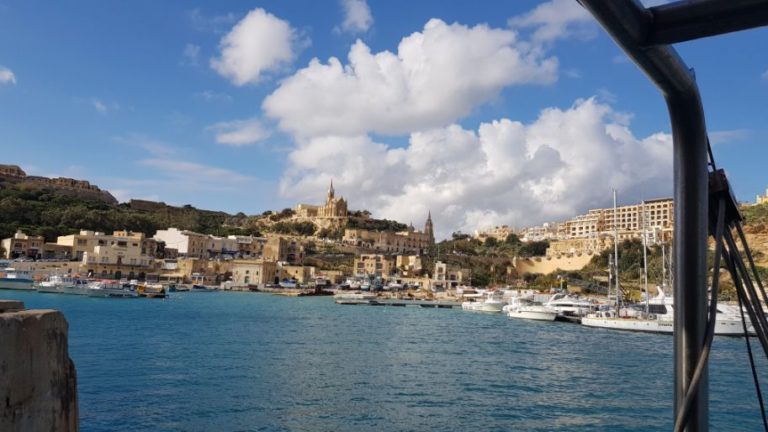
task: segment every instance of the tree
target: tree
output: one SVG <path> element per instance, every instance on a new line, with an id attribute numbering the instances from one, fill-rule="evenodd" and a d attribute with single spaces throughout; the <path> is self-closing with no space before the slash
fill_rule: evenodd
<path id="1" fill-rule="evenodd" d="M 494 247 L 498 246 L 498 241 L 496 238 L 492 237 L 487 237 L 485 240 L 484 245 L 487 247 Z"/>
<path id="2" fill-rule="evenodd" d="M 520 239 L 519 238 L 516 234 L 512 233 L 510 233 L 506 238 L 504 242 L 509 245 L 514 246 L 520 245 L 521 243 Z"/>
<path id="3" fill-rule="evenodd" d="M 546 251 L 549 246 L 549 242 L 545 240 L 541 241 L 526 242 L 520 249 L 519 252 L 519 257 L 525 257 L 542 256 L 546 254 Z"/>

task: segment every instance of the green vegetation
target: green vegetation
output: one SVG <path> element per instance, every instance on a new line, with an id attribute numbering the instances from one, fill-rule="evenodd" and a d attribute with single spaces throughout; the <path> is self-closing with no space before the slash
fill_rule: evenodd
<path id="1" fill-rule="evenodd" d="M 283 234 L 303 236 L 310 236 L 315 234 L 316 226 L 310 222 L 300 222 L 282 221 L 271 225 L 270 230 L 272 232 Z"/>
<path id="2" fill-rule="evenodd" d="M 237 226 L 238 222 L 247 219 L 242 213 L 234 216 L 221 212 L 199 210 L 191 206 L 174 207 L 154 202 L 152 207 L 141 206 L 134 208 L 129 204 L 112 205 L 96 199 L 65 195 L 42 189 L 26 190 L 15 188 L 11 185 L 0 183 L 0 238 L 10 238 L 19 228 L 29 235 L 43 235 L 47 241 L 55 241 L 57 236 L 79 232 L 80 228 L 108 232 L 124 229 L 153 235 L 157 229 L 165 229 L 170 227 L 217 235 L 244 234 L 258 234 L 258 230 Z"/>
<path id="3" fill-rule="evenodd" d="M 744 219 L 744 225 L 749 225 L 749 231 L 758 233 L 768 231 L 768 203 L 763 204 L 743 206 L 740 209 L 742 215 Z"/>
<path id="4" fill-rule="evenodd" d="M 375 219 L 364 217 L 351 216 L 347 224 L 346 228 L 355 229 L 362 229 L 374 231 L 390 231 L 395 232 L 404 231 L 408 230 L 408 226 L 393 220 L 381 219 Z M 369 212 L 363 210 L 363 213 L 370 214 Z"/>

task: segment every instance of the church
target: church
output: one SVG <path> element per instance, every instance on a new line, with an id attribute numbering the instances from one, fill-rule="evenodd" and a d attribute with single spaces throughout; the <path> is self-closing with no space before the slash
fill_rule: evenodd
<path id="1" fill-rule="evenodd" d="M 345 219 L 348 215 L 347 201 L 342 197 L 336 198 L 332 180 L 331 181 L 324 205 L 298 204 L 295 209 L 295 218 L 320 219 Z"/>

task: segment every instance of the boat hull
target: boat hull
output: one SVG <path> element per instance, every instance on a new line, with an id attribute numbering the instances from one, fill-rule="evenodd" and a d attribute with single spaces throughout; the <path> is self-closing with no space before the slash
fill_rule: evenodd
<path id="1" fill-rule="evenodd" d="M 554 321 L 557 316 L 557 312 L 553 311 L 527 309 L 525 308 L 521 308 L 508 311 L 507 314 L 509 318 L 522 319 L 534 320 L 543 321 Z"/>
<path id="2" fill-rule="evenodd" d="M 584 317 L 581 322 L 584 326 L 619 330 L 641 332 L 673 334 L 674 330 L 674 321 L 670 320 L 619 318 L 606 318 Z M 718 320 L 715 325 L 715 334 L 726 336 L 743 336 L 744 333 L 742 324 L 740 320 Z M 750 334 L 754 334 L 751 325 L 747 327 Z"/>
<path id="3" fill-rule="evenodd" d="M 33 283 L 33 279 L 17 278 L 0 278 L 0 289 L 17 290 L 34 290 Z"/>
<path id="4" fill-rule="evenodd" d="M 464 310 L 476 312 L 497 313 L 503 312 L 502 311 L 504 303 L 500 302 L 495 302 L 491 303 L 485 302 L 463 302 L 462 305 L 462 309 Z"/>

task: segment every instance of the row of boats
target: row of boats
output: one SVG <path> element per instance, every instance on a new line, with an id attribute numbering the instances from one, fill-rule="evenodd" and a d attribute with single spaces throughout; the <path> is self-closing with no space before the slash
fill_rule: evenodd
<path id="1" fill-rule="evenodd" d="M 554 294 L 545 302 L 534 302 L 531 295 L 519 295 L 505 296 L 500 291 L 488 291 L 482 300 L 462 302 L 462 309 L 477 312 L 503 313 L 512 318 L 546 321 L 553 321 L 559 318 L 580 323 L 584 326 L 619 330 L 660 333 L 672 333 L 674 329 L 674 306 L 673 297 L 666 295 L 662 288 L 657 288 L 658 294 L 642 303 L 622 306 L 618 311 L 613 307 L 563 293 Z M 715 335 L 744 336 L 744 326 L 738 306 L 718 303 L 715 327 Z M 750 334 L 755 334 L 747 316 L 746 330 Z"/>
<path id="2" fill-rule="evenodd" d="M 0 278 L 0 289 L 26 290 L 30 291 L 35 290 L 40 293 L 76 295 L 95 297 L 126 298 L 136 297 L 159 298 L 165 298 L 169 292 L 178 291 L 205 292 L 215 291 L 215 288 L 202 285 L 182 286 L 145 283 L 140 283 L 136 281 L 93 279 L 54 274 L 37 283 L 28 275 L 22 272 L 18 272 L 13 269 L 4 269 L 3 274 Z"/>

